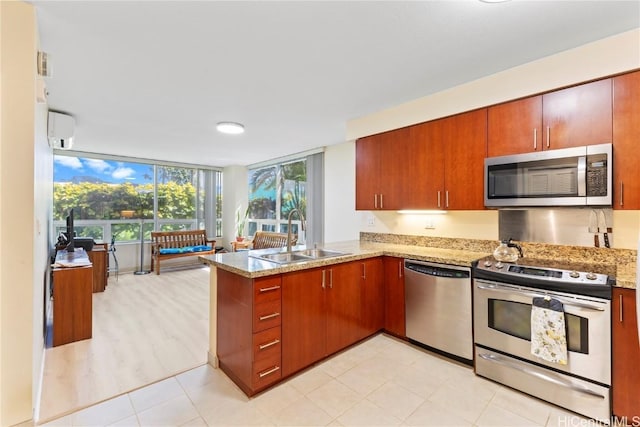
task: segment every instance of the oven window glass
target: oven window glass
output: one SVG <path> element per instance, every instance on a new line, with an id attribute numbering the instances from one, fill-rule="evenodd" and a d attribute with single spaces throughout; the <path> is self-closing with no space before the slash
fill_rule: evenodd
<path id="1" fill-rule="evenodd" d="M 525 340 L 530 341 L 531 337 L 531 304 L 495 299 L 488 299 L 488 326 L 493 329 Z M 567 330 L 566 334 L 568 351 L 570 351 L 588 354 L 589 345 L 588 338 L 588 319 L 571 314 L 565 313 L 565 323 Z"/>

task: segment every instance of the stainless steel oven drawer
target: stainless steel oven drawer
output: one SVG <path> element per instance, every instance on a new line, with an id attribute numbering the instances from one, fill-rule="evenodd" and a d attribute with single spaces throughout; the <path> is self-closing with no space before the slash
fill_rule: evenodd
<path id="1" fill-rule="evenodd" d="M 610 389 L 606 387 L 553 371 L 498 353 L 475 346 L 475 368 L 476 374 L 496 381 L 575 412 L 595 419 L 608 425 L 610 421 Z"/>

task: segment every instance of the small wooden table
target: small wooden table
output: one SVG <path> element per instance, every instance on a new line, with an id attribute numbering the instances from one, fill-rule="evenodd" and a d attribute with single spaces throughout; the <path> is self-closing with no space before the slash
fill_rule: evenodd
<path id="1" fill-rule="evenodd" d="M 90 338 L 92 337 L 92 304 L 93 282 L 93 267 L 90 262 L 87 254 L 84 250 L 76 249 L 76 251 L 69 253 L 63 250 L 57 252 L 53 272 L 53 347 Z"/>
<path id="2" fill-rule="evenodd" d="M 239 250 L 246 249 L 250 249 L 252 242 L 251 240 L 244 240 L 240 242 L 236 240 L 231 242 L 232 252 L 236 252 Z"/>

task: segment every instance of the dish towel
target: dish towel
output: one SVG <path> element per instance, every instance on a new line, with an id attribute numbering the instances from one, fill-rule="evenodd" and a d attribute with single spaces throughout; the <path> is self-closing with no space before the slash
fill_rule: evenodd
<path id="1" fill-rule="evenodd" d="M 566 365 L 568 357 L 567 350 L 566 332 L 564 311 L 562 302 L 552 298 L 546 297 L 534 297 L 531 312 L 531 354 L 546 361 L 563 365 Z"/>

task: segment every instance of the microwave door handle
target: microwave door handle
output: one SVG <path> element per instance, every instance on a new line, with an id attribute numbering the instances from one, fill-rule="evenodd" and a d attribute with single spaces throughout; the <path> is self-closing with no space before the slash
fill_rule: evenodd
<path id="1" fill-rule="evenodd" d="M 578 156 L 577 172 L 578 192 L 579 197 L 586 197 L 586 156 Z"/>
<path id="2" fill-rule="evenodd" d="M 597 311 L 605 311 L 605 309 L 599 306 L 581 302 L 572 301 L 562 297 L 552 294 L 554 293 L 545 294 L 530 292 L 508 288 L 502 287 L 496 284 L 486 285 L 477 284 L 476 287 L 483 290 L 495 291 L 509 293 L 533 298 L 536 297 L 541 297 L 543 298 L 549 296 L 560 301 L 565 305 Z"/>
<path id="3" fill-rule="evenodd" d="M 488 361 L 505 366 L 524 373 L 538 378 L 542 380 L 566 387 L 578 392 L 598 398 L 605 399 L 605 396 L 579 384 L 574 384 L 552 376 L 552 375 L 539 371 L 532 367 L 525 366 L 518 363 L 493 354 L 482 353 L 478 356 Z"/>

